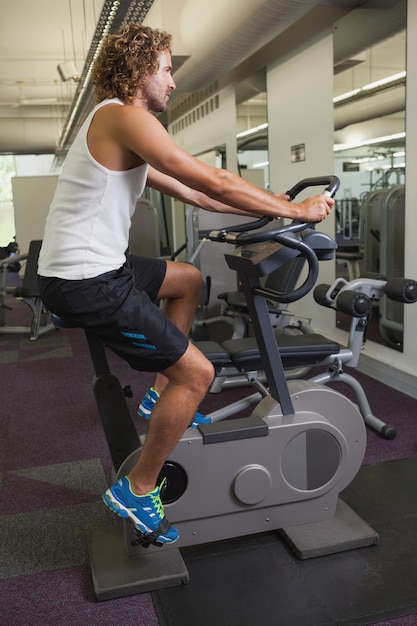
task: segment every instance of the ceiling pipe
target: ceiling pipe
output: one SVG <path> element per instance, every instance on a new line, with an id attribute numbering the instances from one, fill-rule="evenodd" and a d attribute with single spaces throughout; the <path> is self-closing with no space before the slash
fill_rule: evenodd
<path id="1" fill-rule="evenodd" d="M 334 125 L 335 131 L 341 130 L 350 125 L 398 113 L 403 113 L 405 109 L 405 81 L 401 86 L 376 92 L 372 95 L 350 102 L 346 102 L 339 106 L 335 106 L 334 111 Z"/>

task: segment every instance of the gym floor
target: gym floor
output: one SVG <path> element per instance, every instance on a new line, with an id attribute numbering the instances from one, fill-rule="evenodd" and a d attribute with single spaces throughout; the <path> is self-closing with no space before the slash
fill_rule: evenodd
<path id="1" fill-rule="evenodd" d="M 51 331 L 32 343 L 23 335 L 0 335 L 0 367 L 3 393 L 0 426 L 0 624 L 54 626 L 58 623 L 73 625 L 122 623 L 134 626 L 183 626 L 209 623 L 189 617 L 186 622 L 175 621 L 176 600 L 168 593 L 169 611 L 160 609 L 166 598 L 145 594 L 99 603 L 95 600 L 88 559 L 86 537 L 90 529 L 115 523 L 114 516 L 101 504 L 100 495 L 111 481 L 111 462 L 92 391 L 92 367 L 83 332 L 78 330 Z M 409 527 L 413 529 L 414 497 L 404 489 L 415 484 L 413 471 L 417 450 L 417 401 L 354 371 L 366 390 L 375 414 L 394 424 L 398 436 L 392 441 L 383 440 L 374 432 L 368 431 L 365 483 L 371 489 L 374 480 L 376 495 L 389 475 L 390 461 L 403 460 L 399 473 L 391 472 L 390 484 L 402 509 L 409 511 Z M 380 598 L 392 597 L 391 614 L 388 607 L 382 613 L 362 611 L 362 621 L 352 621 L 348 608 L 355 602 L 369 596 L 370 588 L 360 589 L 360 598 L 344 593 L 338 597 L 339 617 L 328 616 L 329 624 L 381 623 L 389 617 L 391 626 L 417 624 L 417 600 L 400 599 L 401 590 L 413 583 L 416 570 L 411 535 L 407 533 L 409 548 L 400 537 L 381 533 L 379 547 L 361 550 L 362 568 L 370 567 L 363 555 L 369 550 L 380 550 L 385 541 L 402 541 L 398 551 L 403 561 L 392 589 L 386 590 L 380 576 Z M 149 374 L 137 374 L 111 354 L 109 362 L 123 384 L 131 384 L 134 397 L 126 399 L 134 416 L 137 404 L 154 378 Z M 245 624 L 240 613 L 240 622 L 232 622 L 222 593 L 220 571 L 208 567 L 206 573 L 215 577 L 214 595 L 206 594 L 211 606 L 217 606 L 216 624 Z M 247 389 L 236 389 L 208 396 L 200 408 L 207 413 L 248 393 Z M 288 626 L 310 624 L 307 618 L 300 621 L 283 607 L 275 613 L 273 622 L 264 621 L 260 612 L 258 623 Z M 28 323 L 29 309 L 21 303 L 12 300 L 8 318 L 13 325 Z M 264 556 L 271 553 L 270 536 L 240 540 L 250 553 L 259 558 L 257 541 L 261 542 Z M 351 590 L 355 574 L 349 566 L 352 556 L 337 555 L 343 576 L 341 583 Z M 281 576 L 285 576 L 301 563 L 287 554 L 273 580 L 278 589 Z M 245 583 L 243 575 L 251 563 L 231 558 L 240 590 Z M 197 588 L 199 598 L 206 582 L 200 582 L 196 572 L 193 586 L 187 586 L 187 594 Z M 256 596 L 256 590 L 247 591 L 245 602 L 248 615 Z M 317 581 L 319 559 L 316 566 L 311 560 L 305 567 Z M 191 568 L 195 570 L 195 563 L 203 563 L 198 554 L 190 554 Z M 139 433 L 144 432 L 145 426 L 138 418 L 136 424 Z M 372 470 L 383 462 L 379 475 Z M 211 558 L 213 565 L 222 563 Z"/>

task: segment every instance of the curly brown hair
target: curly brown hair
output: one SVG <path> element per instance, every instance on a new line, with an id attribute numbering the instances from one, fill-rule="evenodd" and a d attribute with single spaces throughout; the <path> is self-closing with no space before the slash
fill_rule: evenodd
<path id="1" fill-rule="evenodd" d="M 92 79 L 95 89 L 96 100 L 99 102 L 107 98 L 118 98 L 127 104 L 131 104 L 144 80 L 148 75 L 156 73 L 159 67 L 159 53 L 171 49 L 172 43 L 172 36 L 164 31 L 143 26 L 134 23 L 130 23 L 122 27 L 117 33 L 108 35 L 103 41 L 102 45 L 93 67 Z"/>

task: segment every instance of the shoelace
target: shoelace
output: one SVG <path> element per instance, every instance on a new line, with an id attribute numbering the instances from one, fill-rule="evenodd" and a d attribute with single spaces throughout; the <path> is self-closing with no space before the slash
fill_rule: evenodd
<path id="1" fill-rule="evenodd" d="M 159 496 L 152 495 L 151 498 L 153 506 L 157 513 L 159 520 L 161 520 L 164 516 L 164 509 L 161 500 Z"/>
<path id="2" fill-rule="evenodd" d="M 165 487 L 166 483 L 166 477 L 164 477 L 160 485 L 159 486 L 158 493 L 157 495 L 152 493 L 152 492 L 149 494 L 153 505 L 158 515 L 160 521 L 164 518 L 164 508 L 161 500 L 160 495 Z"/>

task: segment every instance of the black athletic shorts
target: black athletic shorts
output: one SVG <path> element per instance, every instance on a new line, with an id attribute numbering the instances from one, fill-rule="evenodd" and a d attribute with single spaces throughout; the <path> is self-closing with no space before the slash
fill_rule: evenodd
<path id="1" fill-rule="evenodd" d="M 95 278 L 79 280 L 66 280 L 55 278 L 39 277 L 39 282 L 42 301 L 51 312 L 73 324 L 89 329 L 102 338 L 103 342 L 131 365 L 135 369 L 142 371 L 161 371 L 173 364 L 184 354 L 188 346 L 188 340 L 183 334 L 167 317 L 155 302 L 166 273 L 166 264 L 165 260 L 128 255 L 126 263 L 119 269 L 105 273 Z"/>

